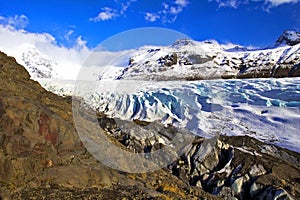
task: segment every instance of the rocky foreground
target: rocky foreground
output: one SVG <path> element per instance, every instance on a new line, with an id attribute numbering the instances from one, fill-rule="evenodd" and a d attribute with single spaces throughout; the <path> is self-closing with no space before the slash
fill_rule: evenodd
<path id="1" fill-rule="evenodd" d="M 225 199 L 300 199 L 300 154 L 261 142 L 249 137 L 229 137 L 221 136 L 205 140 L 199 137 L 194 138 L 193 142 L 186 146 L 179 159 L 162 169 L 147 173 L 127 173 L 114 170 L 97 161 L 86 149 L 79 137 L 74 125 L 73 119 L 71 98 L 65 98 L 57 96 L 45 90 L 36 82 L 30 79 L 28 72 L 12 58 L 0 52 L 0 195 L 0 199 Z M 151 156 L 153 152 L 169 145 L 174 136 L 181 137 L 185 132 L 172 127 L 164 127 L 158 123 L 151 125 L 141 121 L 128 122 L 112 119 L 98 113 L 96 121 L 91 121 L 88 115 L 82 116 L 76 124 L 76 128 L 90 126 L 101 127 L 101 134 L 108 136 L 113 143 L 121 148 L 138 153 L 144 152 Z M 150 134 L 143 138 L 138 130 L 144 130 L 147 126 Z M 133 127 L 138 131 L 129 133 L 126 127 Z M 175 152 L 166 152 L 166 156 L 170 154 Z"/>

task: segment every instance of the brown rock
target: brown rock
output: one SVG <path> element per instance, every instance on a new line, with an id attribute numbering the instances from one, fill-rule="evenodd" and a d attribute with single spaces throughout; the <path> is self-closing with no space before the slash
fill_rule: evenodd
<path id="1" fill-rule="evenodd" d="M 27 71 L 12 58 L 0 52 L 0 169 L 0 199 L 123 199 L 157 199 L 168 198 L 177 199 L 181 198 L 188 199 L 192 198 L 196 190 L 189 188 L 190 193 L 185 193 L 182 188 L 188 188 L 188 185 L 165 170 L 154 172 L 147 179 L 139 178 L 140 174 L 133 174 L 134 178 L 128 178 L 127 174 L 121 173 L 107 167 L 100 163 L 87 152 L 77 134 L 73 123 L 72 108 L 70 98 L 63 98 L 46 91 L 35 81 L 31 80 Z M 91 118 L 87 117 L 81 119 L 79 127 L 85 127 L 87 123 L 91 126 L 97 126 Z M 164 188 L 163 192 L 159 192 L 157 183 L 173 186 L 169 188 Z M 121 144 L 114 140 L 112 142 L 121 146 Z M 203 191 L 202 196 L 209 195 Z M 102 151 L 97 153 L 101 155 Z"/>

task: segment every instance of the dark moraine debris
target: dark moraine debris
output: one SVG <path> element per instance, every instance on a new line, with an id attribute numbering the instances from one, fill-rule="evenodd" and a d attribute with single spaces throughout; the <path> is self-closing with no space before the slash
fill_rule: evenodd
<path id="1" fill-rule="evenodd" d="M 195 137 L 194 142 L 186 148 L 184 153 L 180 155 L 178 160 L 168 166 L 167 170 L 171 173 L 176 176 L 191 187 L 196 187 L 223 199 L 300 199 L 300 154 L 269 144 L 264 143 L 248 136 L 229 137 L 225 136 L 220 136 L 209 139 L 205 139 L 200 137 Z M 108 132 L 128 148 L 133 151 L 145 152 L 150 150 L 150 152 L 158 149 L 157 147 L 164 148 L 159 144 L 162 140 L 166 144 L 177 134 L 186 134 L 186 132 L 182 132 L 173 127 L 165 127 L 160 124 L 154 123 L 157 130 L 164 130 L 172 133 L 169 138 L 164 136 L 163 131 L 157 132 L 155 139 L 150 144 L 142 139 L 138 140 L 135 138 L 144 138 L 132 135 L 129 138 L 126 132 L 118 128 L 118 124 L 123 124 L 119 121 L 112 126 L 110 121 L 109 127 L 114 127 L 114 129 L 109 129 Z M 147 123 L 140 123 L 143 129 Z M 129 124 L 135 122 L 125 122 Z"/>

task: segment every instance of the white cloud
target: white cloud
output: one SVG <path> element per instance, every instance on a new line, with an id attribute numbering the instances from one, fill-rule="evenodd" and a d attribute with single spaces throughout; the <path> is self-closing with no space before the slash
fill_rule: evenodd
<path id="1" fill-rule="evenodd" d="M 165 2 L 162 4 L 164 8 L 164 10 L 168 10 L 169 9 L 169 5 Z"/>
<path id="2" fill-rule="evenodd" d="M 110 20 L 116 17 L 124 15 L 128 9 L 132 4 L 133 3 L 137 1 L 138 0 L 130 0 L 124 1 L 116 0 L 114 1 L 122 7 L 119 9 L 115 9 L 108 7 L 101 8 L 101 12 L 95 17 L 94 18 L 90 18 L 89 21 L 97 22 L 102 21 Z"/>
<path id="3" fill-rule="evenodd" d="M 187 0 L 172 0 L 172 2 L 170 1 L 162 3 L 163 9 L 156 12 L 147 12 L 145 16 L 145 18 L 147 21 L 154 22 L 160 19 L 162 23 L 174 23 L 176 20 L 179 14 L 183 12 L 184 8 L 187 7 L 190 2 Z M 150 13 L 151 15 L 148 14 Z M 153 20 L 148 20 L 151 19 Z"/>
<path id="4" fill-rule="evenodd" d="M 74 33 L 74 30 L 69 30 L 64 36 L 64 37 L 68 42 L 70 40 L 70 36 Z"/>
<path id="5" fill-rule="evenodd" d="M 74 46 L 78 48 L 76 49 L 80 49 L 79 50 L 83 48 L 86 48 L 87 41 L 83 40 L 82 37 L 83 36 L 79 36 L 76 40 L 76 42 Z"/>
<path id="6" fill-rule="evenodd" d="M 138 0 L 130 0 L 124 3 L 121 3 L 122 7 L 120 13 L 120 14 L 124 14 L 131 5 L 133 3 L 137 1 Z"/>
<path id="7" fill-rule="evenodd" d="M 297 3 L 300 2 L 300 0 L 209 0 L 209 2 L 213 2 L 212 1 L 217 3 L 219 8 L 224 7 L 238 8 L 240 4 L 247 4 L 253 2 L 260 2 L 263 4 L 262 7 L 264 10 L 266 5 L 267 7 L 266 11 L 268 8 L 275 7 L 279 6 L 283 4 L 293 3 Z"/>
<path id="8" fill-rule="evenodd" d="M 24 60 L 22 58 L 23 53 L 26 53 L 30 49 L 36 49 L 42 57 L 51 60 L 56 64 L 53 69 L 58 75 L 54 78 L 65 79 L 70 79 L 75 80 L 78 76 L 79 73 L 87 73 L 87 78 L 98 78 L 92 74 L 98 73 L 104 70 L 111 61 L 123 54 L 123 51 L 119 52 L 101 51 L 99 48 L 96 52 L 90 49 L 86 46 L 87 42 L 80 36 L 77 38 L 72 47 L 68 48 L 57 44 L 55 38 L 51 35 L 47 33 L 36 33 L 28 32 L 23 29 L 17 29 L 10 25 L 0 25 L 0 51 L 16 58 L 17 62 L 25 66 Z M 73 32 L 69 30 L 69 35 L 73 34 Z"/>
<path id="9" fill-rule="evenodd" d="M 186 7 L 189 3 L 189 1 L 187 0 L 176 0 L 175 3 L 176 4 L 182 7 Z"/>
<path id="10" fill-rule="evenodd" d="M 176 8 L 177 7 L 171 7 L 170 9 L 170 13 L 176 15 L 177 15 L 183 11 L 184 10 L 180 7 Z"/>
<path id="11" fill-rule="evenodd" d="M 140 13 L 144 13 L 144 19 L 147 21 L 151 22 L 155 22 L 159 20 L 160 19 L 162 23 L 172 23 L 176 21 L 178 15 L 183 12 L 184 8 L 187 7 L 190 2 L 189 0 L 165 0 L 165 1 L 162 5 L 163 9 L 156 11 L 149 11 L 143 12 L 143 11 Z M 113 1 L 119 5 L 119 9 L 115 9 L 107 7 L 102 8 L 100 13 L 96 17 L 88 19 L 91 21 L 97 22 L 101 21 L 110 20 L 116 17 L 124 16 L 128 10 L 128 8 L 132 6 L 133 3 L 137 1 L 138 0 L 115 0 Z"/>
<path id="12" fill-rule="evenodd" d="M 238 8 L 238 5 L 242 3 L 243 3 L 243 1 L 233 0 L 209 0 L 209 2 L 214 1 L 217 3 L 219 8 L 225 7 Z"/>
<path id="13" fill-rule="evenodd" d="M 145 20 L 150 22 L 154 22 L 161 17 L 157 14 L 153 13 L 148 13 L 148 11 L 145 15 Z"/>
<path id="14" fill-rule="evenodd" d="M 56 78 L 74 79 L 77 75 L 78 71 L 81 67 L 81 65 L 89 54 L 92 52 L 85 46 L 86 42 L 80 37 L 79 37 L 73 47 L 69 48 L 57 45 L 55 38 L 51 35 L 47 33 L 32 33 L 28 32 L 23 29 L 18 30 L 11 26 L 6 26 L 0 25 L 0 51 L 1 51 L 11 56 L 15 57 L 18 62 L 23 65 L 25 64 L 22 58 L 22 54 L 31 48 L 37 49 L 37 50 L 41 55 L 50 59 L 58 64 L 54 70 L 60 75 Z"/>
<path id="15" fill-rule="evenodd" d="M 282 4 L 291 3 L 295 3 L 300 2 L 300 0 L 263 0 L 267 3 L 270 3 L 274 6 L 278 6 Z"/>
<path id="16" fill-rule="evenodd" d="M 55 39 L 52 35 L 45 33 L 40 33 L 42 34 L 36 33 L 29 33 L 23 29 L 17 30 L 13 27 L 12 26 L 8 26 L 0 25 L 0 36 L 1 34 L 0 41 L 1 47 L 13 47 L 17 46 L 21 43 L 28 43 L 37 45 L 43 43 L 51 45 L 56 43 Z"/>
<path id="17" fill-rule="evenodd" d="M 21 14 L 23 15 L 16 15 L 12 17 L 13 16 L 8 17 L 0 16 L 0 24 L 4 25 L 5 26 L 9 26 L 13 27 L 17 29 L 21 29 L 25 28 L 28 24 L 29 23 L 28 19 L 25 15 Z"/>
<path id="18" fill-rule="evenodd" d="M 119 15 L 117 10 L 116 9 L 108 8 L 110 7 L 105 7 L 100 10 L 102 10 L 96 17 L 92 18 L 89 19 L 89 21 L 99 22 L 100 21 L 104 21 L 112 19 L 117 16 Z"/>

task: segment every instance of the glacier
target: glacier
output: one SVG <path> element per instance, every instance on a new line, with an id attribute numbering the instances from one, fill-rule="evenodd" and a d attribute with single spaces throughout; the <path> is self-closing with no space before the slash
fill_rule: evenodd
<path id="1" fill-rule="evenodd" d="M 111 117 L 127 120 L 140 120 L 150 122 L 158 121 L 166 125 L 171 124 L 183 129 L 187 129 L 195 134 L 206 137 L 213 137 L 220 134 L 232 136 L 241 135 L 248 135 L 265 142 L 275 144 L 294 151 L 300 152 L 300 78 L 285 78 L 279 79 L 270 78 L 266 79 L 241 79 L 219 80 L 184 81 L 153 81 L 119 80 L 79 81 L 69 81 L 50 79 L 39 79 L 40 84 L 46 89 L 63 96 L 67 96 L 71 95 L 83 98 L 85 104 L 97 111 L 103 112 Z"/>

